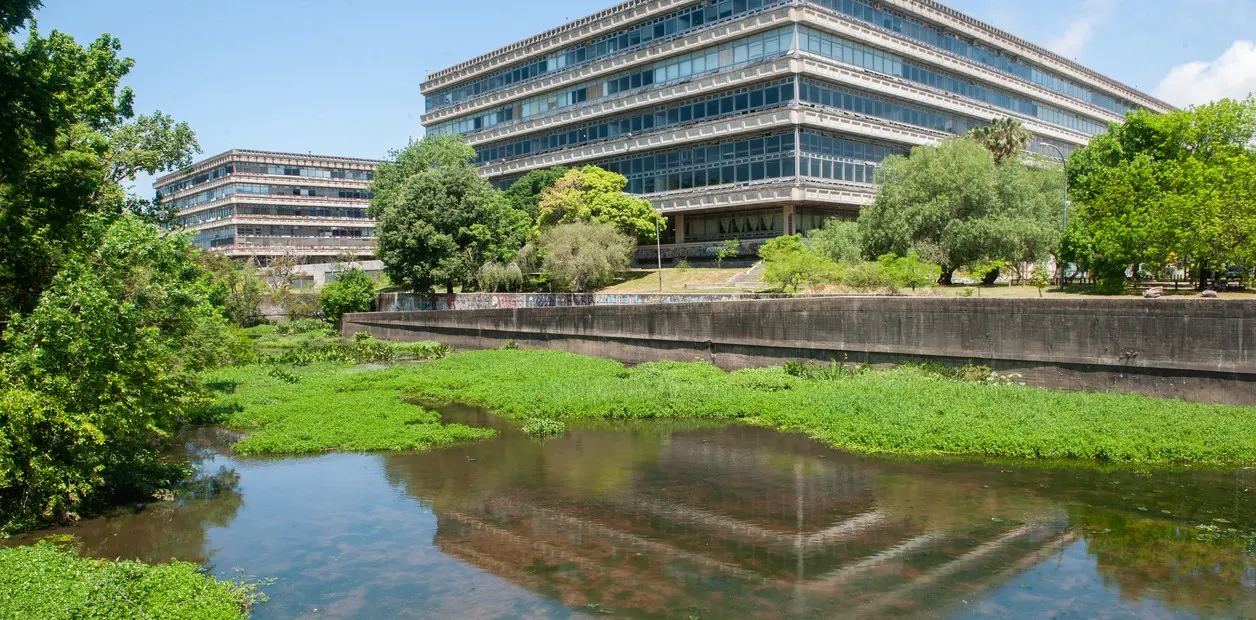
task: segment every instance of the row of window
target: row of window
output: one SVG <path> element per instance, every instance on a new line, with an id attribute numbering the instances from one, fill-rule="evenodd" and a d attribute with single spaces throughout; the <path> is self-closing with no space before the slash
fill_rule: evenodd
<path id="1" fill-rule="evenodd" d="M 352 188 L 335 188 L 286 186 L 240 183 L 236 183 L 236 192 L 244 194 L 282 196 L 320 197 L 331 198 L 360 199 L 368 199 L 372 197 L 371 192 Z"/>
<path id="2" fill-rule="evenodd" d="M 902 102 L 894 99 L 818 80 L 803 78 L 800 82 L 799 92 L 802 101 L 819 105 L 846 110 L 897 122 L 955 134 L 962 134 L 985 123 L 975 119 Z"/>
<path id="3" fill-rule="evenodd" d="M 298 187 L 243 183 L 235 183 L 222 186 L 180 198 L 171 204 L 177 209 L 185 209 L 233 195 L 237 193 L 260 195 L 320 197 L 354 199 L 368 199 L 373 196 L 370 192 L 353 188 Z"/>
<path id="4" fill-rule="evenodd" d="M 703 215 L 686 215 L 684 223 L 684 241 L 689 242 L 716 241 L 726 239 L 765 238 L 783 235 L 785 231 L 784 215 L 781 209 Z"/>
<path id="5" fill-rule="evenodd" d="M 250 205 L 240 205 L 215 208 L 179 217 L 178 224 L 185 227 L 205 222 L 229 218 L 236 214 L 247 215 L 260 215 L 310 217 L 367 218 L 366 210 L 361 208 L 301 208 L 278 206 Z"/>
<path id="6" fill-rule="evenodd" d="M 689 32 L 717 20 L 758 10 L 766 6 L 781 4 L 783 0 L 709 0 L 704 3 L 682 9 L 602 36 L 587 42 L 560 50 L 544 57 L 502 69 L 475 80 L 433 92 L 425 97 L 426 110 L 430 111 L 451 106 L 465 100 L 477 97 L 541 75 L 558 71 L 580 64 L 603 58 L 646 45 L 664 38 Z"/>
<path id="7" fill-rule="evenodd" d="M 220 178 L 232 173 L 233 169 L 233 165 L 229 164 L 184 180 L 158 190 L 157 195 L 158 199 L 176 192 L 185 189 L 213 180 Z"/>
<path id="8" fill-rule="evenodd" d="M 669 58 L 651 65 L 579 85 L 563 91 L 543 94 L 492 110 L 429 127 L 426 132 L 433 135 L 454 133 L 463 134 L 488 128 L 502 123 L 520 120 L 555 110 L 614 95 L 620 92 L 726 69 L 738 65 L 779 55 L 788 51 L 792 44 L 793 28 L 787 26 L 681 56 Z"/>
<path id="9" fill-rule="evenodd" d="M 787 78 L 656 107 L 626 115 L 586 123 L 562 130 L 538 134 L 522 140 L 477 147 L 477 162 L 482 163 L 519 157 L 650 131 L 786 104 L 794 98 L 794 79 Z"/>
<path id="10" fill-rule="evenodd" d="M 979 43 L 966 41 L 957 35 L 913 18 L 888 10 L 874 7 L 865 0 L 809 0 L 827 8 L 894 32 L 916 41 L 937 48 L 1057 92 L 1104 108 L 1118 114 L 1124 115 L 1126 111 L 1137 108 L 1134 104 L 1095 91 L 1062 77 L 1006 55 Z"/>
<path id="11" fill-rule="evenodd" d="M 374 172 L 367 170 L 354 170 L 307 167 L 283 166 L 260 164 L 242 163 L 236 165 L 236 171 L 241 174 L 254 174 L 296 176 L 315 178 L 349 179 L 370 181 L 374 179 Z"/>
<path id="12" fill-rule="evenodd" d="M 372 236 L 372 229 L 368 228 L 311 227 L 250 225 L 252 226 L 237 226 L 237 235 L 244 236 L 263 237 L 267 236 L 275 237 L 341 238 L 359 238 Z"/>
<path id="13" fill-rule="evenodd" d="M 802 50 L 846 63 L 894 76 L 981 101 L 1091 135 L 1106 131 L 1107 125 L 1000 89 L 979 85 L 967 79 L 939 70 L 924 67 L 895 55 L 807 27 L 799 27 L 799 45 Z"/>
<path id="14" fill-rule="evenodd" d="M 627 192 L 640 194 L 755 181 L 776 178 L 794 176 L 794 132 L 787 132 L 708 145 L 663 151 L 637 156 L 628 155 L 595 164 L 605 169 L 624 175 L 628 180 Z"/>
<path id="15" fill-rule="evenodd" d="M 226 165 L 157 190 L 157 198 L 160 199 L 173 193 L 233 174 L 255 174 L 362 180 L 374 180 L 374 171 L 302 167 L 280 166 L 261 164 L 240 163 Z"/>
<path id="16" fill-rule="evenodd" d="M 852 139 L 819 131 L 807 129 L 802 131 L 799 142 L 802 153 L 807 154 L 860 160 L 878 163 L 893 154 L 906 154 L 909 149 L 903 146 L 891 146 Z"/>

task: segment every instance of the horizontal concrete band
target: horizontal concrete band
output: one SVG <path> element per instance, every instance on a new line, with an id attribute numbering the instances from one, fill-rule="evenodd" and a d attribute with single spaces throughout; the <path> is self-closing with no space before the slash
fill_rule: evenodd
<path id="1" fill-rule="evenodd" d="M 1028 383 L 1071 389 L 1128 391 L 1209 401 L 1256 404 L 1256 358 L 1251 351 L 1256 338 L 1256 302 L 1209 300 L 1011 300 L 893 297 L 834 297 L 639 306 L 599 306 L 432 312 L 382 312 L 345 315 L 344 334 L 365 330 L 382 337 L 411 340 L 433 338 L 466 348 L 488 347 L 508 338 L 633 362 L 708 356 L 725 368 L 779 363 L 782 358 L 825 359 L 851 356 L 851 361 L 887 362 L 918 358 L 985 363 L 996 369 L 1026 369 Z M 1092 375 L 1092 380 L 1063 380 L 1042 370 L 1051 367 Z M 1175 377 L 1162 382 L 1154 377 Z"/>

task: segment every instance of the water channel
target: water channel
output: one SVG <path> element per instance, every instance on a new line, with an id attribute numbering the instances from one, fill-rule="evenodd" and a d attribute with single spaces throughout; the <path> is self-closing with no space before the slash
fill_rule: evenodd
<path id="1" fill-rule="evenodd" d="M 897 617 L 1010 618 L 1133 618 L 1256 617 L 1256 471 L 1102 471 L 1092 468 L 873 458 L 838 452 L 801 436 L 750 427 L 687 423 L 569 425 L 565 435 L 545 440 L 530 438 L 496 417 L 474 408 L 452 405 L 439 408 L 448 420 L 500 429 L 497 439 L 430 452 L 326 455 L 276 459 L 245 459 L 230 455 L 231 432 L 201 428 L 187 436 L 202 476 L 186 497 L 88 521 L 58 531 L 75 535 L 88 555 L 159 562 L 175 558 L 203 563 L 214 574 L 230 578 L 234 568 L 278 580 L 266 589 L 272 600 L 255 611 L 255 618 L 489 617 L 864 618 Z M 19 545 L 49 531 L 8 541 Z"/>

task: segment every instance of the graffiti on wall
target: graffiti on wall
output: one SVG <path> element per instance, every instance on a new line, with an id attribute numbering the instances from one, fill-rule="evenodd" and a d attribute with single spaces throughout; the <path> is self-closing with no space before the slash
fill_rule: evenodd
<path id="1" fill-rule="evenodd" d="M 693 303 L 778 298 L 784 296 L 769 294 L 641 294 L 545 293 L 480 293 L 446 294 L 381 293 L 378 299 L 378 310 L 387 312 L 414 311 L 473 310 L 611 305 L 621 306 L 636 305 Z"/>

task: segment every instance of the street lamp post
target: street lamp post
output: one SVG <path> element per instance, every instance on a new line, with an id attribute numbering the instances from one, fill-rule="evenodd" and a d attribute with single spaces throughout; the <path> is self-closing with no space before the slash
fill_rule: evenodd
<path id="1" fill-rule="evenodd" d="M 661 214 L 657 212 L 654 221 L 656 241 L 656 251 L 658 284 L 658 289 L 661 293 L 663 289 L 662 273 L 661 250 L 661 238 L 658 219 Z M 626 142 L 625 157 L 631 153 L 632 145 L 630 141 L 636 135 L 632 131 L 621 136 L 630 142 Z M 650 206 L 654 210 L 653 205 Z"/>
<path id="2" fill-rule="evenodd" d="M 1059 156 L 1064 169 L 1064 196 L 1062 216 L 1062 233 L 1067 233 L 1068 201 L 1067 158 L 1061 149 L 1055 145 L 1045 142 L 1041 142 L 1040 146 L 1053 149 Z M 1065 269 L 1061 258 L 1061 263 L 1058 267 L 1059 275 L 1059 284 L 1062 292 L 1064 288 L 1064 273 Z"/>

